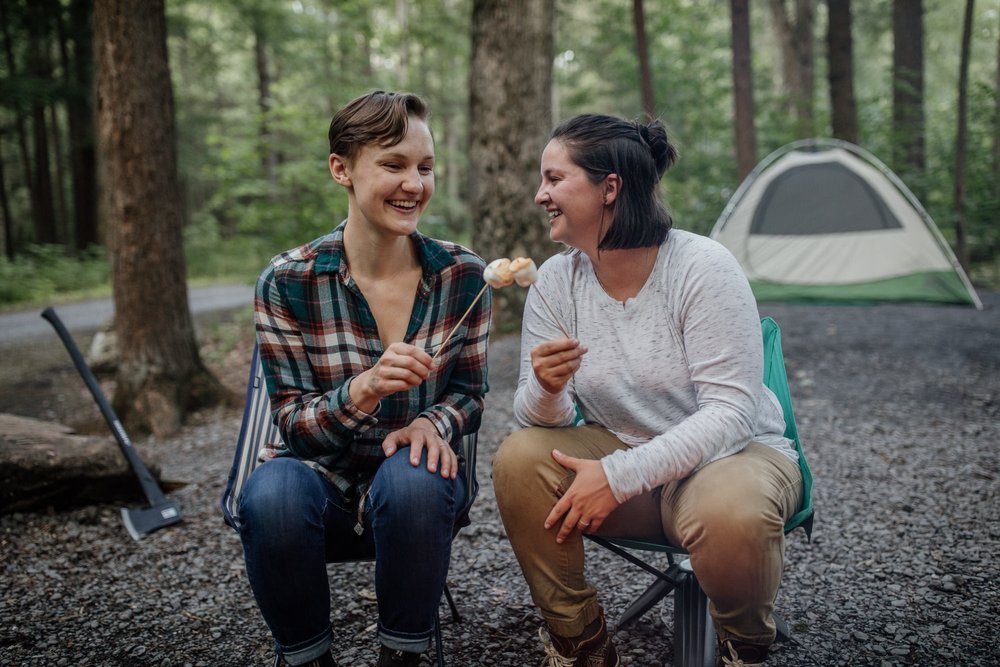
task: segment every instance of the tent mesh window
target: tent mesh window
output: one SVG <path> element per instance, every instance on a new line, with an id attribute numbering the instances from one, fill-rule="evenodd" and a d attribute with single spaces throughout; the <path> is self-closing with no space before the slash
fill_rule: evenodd
<path id="1" fill-rule="evenodd" d="M 902 224 L 888 208 L 882 199 L 861 176 L 838 162 L 826 162 L 802 166 L 779 175 L 768 185 L 754 214 L 750 234 L 789 235 L 836 234 L 902 228 Z"/>

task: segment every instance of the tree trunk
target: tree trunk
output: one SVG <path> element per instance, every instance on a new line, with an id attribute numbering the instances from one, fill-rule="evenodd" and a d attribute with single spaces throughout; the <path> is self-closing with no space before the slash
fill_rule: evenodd
<path id="1" fill-rule="evenodd" d="M 785 88 L 789 98 L 790 109 L 795 119 L 796 126 L 795 132 L 798 137 L 810 137 L 815 134 L 813 108 L 813 101 L 815 89 L 815 53 L 813 33 L 815 20 L 815 0 L 795 0 L 795 17 L 793 21 L 787 13 L 784 0 L 769 0 L 782 52 L 782 60 Z"/>
<path id="2" fill-rule="evenodd" d="M 102 243 L 97 214 L 97 193 L 94 114 L 93 44 L 93 0 L 72 0 L 69 9 L 70 22 L 69 31 L 73 46 L 71 58 L 70 89 L 67 99 L 67 109 L 70 143 L 70 168 L 73 187 L 73 205 L 76 248 L 81 250 Z"/>
<path id="3" fill-rule="evenodd" d="M 259 137 L 261 156 L 261 162 L 264 178 L 271 187 L 273 191 L 277 184 L 277 166 L 278 160 L 269 123 L 272 105 L 271 90 L 271 78 L 266 45 L 266 40 L 262 24 L 262 19 L 259 17 L 255 20 L 253 30 L 257 73 L 258 77 L 258 103 L 260 115 Z M 231 232 L 236 230 L 227 230 Z"/>
<path id="4" fill-rule="evenodd" d="M 167 55 L 164 0 L 136 3 L 129 0 L 97 0 L 95 7 L 95 42 L 99 45 L 97 63 L 99 161 L 110 233 L 113 292 L 116 311 L 115 328 L 121 356 L 117 374 L 113 405 L 129 431 L 167 434 L 177 430 L 187 409 L 220 400 L 223 390 L 200 362 L 187 298 L 179 191 L 177 179 L 173 100 Z"/>
<path id="5" fill-rule="evenodd" d="M 854 92 L 853 49 L 851 4 L 850 0 L 827 0 L 828 10 L 827 50 L 828 56 L 828 78 L 832 120 L 832 132 L 834 137 L 853 143 L 858 144 L 858 131 L 857 110 Z"/>
<path id="6" fill-rule="evenodd" d="M 13 234 L 13 222 L 10 211 L 7 193 L 5 172 L 3 158 L 0 154 L 0 215 L 2 215 L 3 227 L 4 252 L 8 259 L 13 260 L 15 256 L 15 250 Z"/>
<path id="7" fill-rule="evenodd" d="M 651 71 L 645 25 L 643 0 L 633 0 L 633 14 L 636 43 L 640 74 L 640 83 L 643 107 L 648 121 L 657 118 L 653 80 Z"/>
<path id="8" fill-rule="evenodd" d="M 474 247 L 487 261 L 500 257 L 530 256 L 539 264 L 558 249 L 549 240 L 543 213 L 532 201 L 538 181 L 540 155 L 552 127 L 550 105 L 552 81 L 554 0 L 474 0 L 472 16 L 472 55 L 470 75 L 470 196 Z M 494 323 L 499 331 L 516 330 L 519 326 L 526 290 L 510 287 L 494 293 Z"/>
<path id="9" fill-rule="evenodd" d="M 50 170 L 50 153 L 48 129 L 46 118 L 46 102 L 39 96 L 32 102 L 31 117 L 33 161 L 32 188 L 33 203 L 32 208 L 36 242 L 54 244 L 58 241 L 53 185 Z M 40 81 L 47 81 L 51 78 L 52 70 L 49 48 L 50 38 L 46 3 L 29 3 L 27 8 L 28 34 L 29 40 L 27 70 L 29 75 Z"/>
<path id="10" fill-rule="evenodd" d="M 57 242 L 62 245 L 71 245 L 72 231 L 69 226 L 69 219 L 65 188 L 66 179 L 65 172 L 66 172 L 62 137 L 62 130 L 56 105 L 52 104 L 47 107 L 52 141 L 52 154 L 54 158 L 54 164 L 55 180 L 53 188 L 53 196 L 57 214 L 55 220 Z"/>
<path id="11" fill-rule="evenodd" d="M 28 137 L 26 117 L 22 108 L 19 104 L 14 110 L 17 140 L 23 178 L 27 191 L 32 220 L 37 218 L 34 209 L 36 200 L 34 193 L 30 153 L 28 146 Z M 11 34 L 11 21 L 8 11 L 7 0 L 0 0 L 0 30 L 2 28 L 4 53 L 7 64 L 8 76 L 12 77 L 20 73 L 13 49 L 13 38 Z M 15 221 L 11 220 L 11 233 L 15 240 L 18 235 L 13 227 Z"/>
<path id="12" fill-rule="evenodd" d="M 968 74 L 971 38 L 974 10 L 974 0 L 967 0 L 966 5 L 962 36 L 958 90 L 957 133 L 956 137 L 955 158 L 954 191 L 956 215 L 955 225 L 956 239 L 956 252 L 959 262 L 965 271 L 969 272 L 969 252 L 967 240 L 966 201 L 966 187 L 965 176 L 967 145 Z"/>
<path id="13" fill-rule="evenodd" d="M 993 150 L 993 170 L 994 176 L 993 180 L 994 186 L 995 200 L 1000 202 L 1000 31 L 998 31 L 996 68 L 995 103 L 994 135 Z M 995 220 L 994 224 L 998 224 Z"/>
<path id="14" fill-rule="evenodd" d="M 732 64 L 736 160 L 739 181 L 745 179 L 752 171 L 756 163 L 756 137 L 754 123 L 754 109 L 750 25 L 750 11 L 749 0 L 730 0 L 732 30 L 731 41 L 733 60 Z"/>
<path id="15" fill-rule="evenodd" d="M 407 90 L 410 86 L 411 54 L 411 47 L 409 35 L 410 13 L 409 0 L 396 0 L 395 7 L 395 13 L 399 38 L 398 52 L 400 61 L 397 73 L 399 87 Z"/>
<path id="16" fill-rule="evenodd" d="M 893 143 L 893 167 L 921 199 L 924 193 L 925 152 L 924 147 L 923 23 L 922 0 L 893 0 L 893 7 Z"/>

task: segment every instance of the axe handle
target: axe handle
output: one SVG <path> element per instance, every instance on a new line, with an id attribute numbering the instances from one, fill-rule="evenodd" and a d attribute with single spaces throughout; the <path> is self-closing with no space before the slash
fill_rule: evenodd
<path id="1" fill-rule="evenodd" d="M 47 307 L 42 313 L 42 317 L 50 322 L 67 350 L 73 362 L 98 405 L 118 444 L 137 478 L 150 505 L 156 506 L 165 501 L 165 496 L 151 473 L 136 452 L 123 426 L 103 393 L 97 380 L 83 358 L 73 339 L 52 307 Z"/>

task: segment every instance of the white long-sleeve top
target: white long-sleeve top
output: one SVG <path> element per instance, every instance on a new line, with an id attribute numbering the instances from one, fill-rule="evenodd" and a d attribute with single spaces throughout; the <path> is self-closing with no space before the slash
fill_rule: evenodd
<path id="1" fill-rule="evenodd" d="M 598 282 L 591 263 L 583 253 L 565 253 L 552 257 L 540 267 L 537 284 L 529 290 L 523 318 L 520 376 L 514 402 L 514 415 L 521 426 L 568 426 L 574 423 L 576 405 L 586 422 L 604 426 L 630 447 L 600 460 L 618 502 L 687 475 L 707 463 L 741 451 L 752 440 L 768 445 L 797 462 L 793 442 L 783 437 L 785 425 L 778 398 L 762 384 L 763 357 L 760 321 L 755 299 L 737 261 L 726 248 L 706 237 L 674 229 L 660 248 L 650 277 L 637 295 L 623 303 L 610 297 Z M 543 341 L 564 337 L 553 316 L 588 349 L 576 374 L 562 391 L 552 394 L 541 387 L 531 368 L 530 351 Z M 538 296 L 540 289 L 554 314 Z"/>

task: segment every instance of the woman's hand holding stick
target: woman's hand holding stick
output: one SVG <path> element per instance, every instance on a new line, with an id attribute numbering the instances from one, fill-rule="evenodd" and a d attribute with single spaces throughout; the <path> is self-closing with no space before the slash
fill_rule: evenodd
<path id="1" fill-rule="evenodd" d="M 515 282 L 522 287 L 529 287 L 537 281 L 537 269 L 534 261 L 529 258 L 519 257 L 512 261 L 506 258 L 502 258 L 495 260 L 486 266 L 483 273 L 485 284 L 458 322 L 432 357 L 432 361 L 437 358 L 455 332 L 464 321 L 483 294 L 487 286 L 499 289 Z M 536 285 L 535 290 L 560 330 L 566 338 L 571 338 L 559 320 L 551 306 Z"/>

